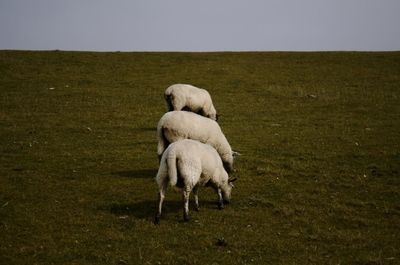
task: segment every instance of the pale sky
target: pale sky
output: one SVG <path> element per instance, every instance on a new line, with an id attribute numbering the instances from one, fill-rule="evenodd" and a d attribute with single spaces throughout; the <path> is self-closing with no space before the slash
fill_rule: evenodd
<path id="1" fill-rule="evenodd" d="M 139 0 L 0 0 L 0 49 L 52 50 L 125 51 L 320 51 L 335 50 L 380 51 L 400 50 L 400 0 Z"/>

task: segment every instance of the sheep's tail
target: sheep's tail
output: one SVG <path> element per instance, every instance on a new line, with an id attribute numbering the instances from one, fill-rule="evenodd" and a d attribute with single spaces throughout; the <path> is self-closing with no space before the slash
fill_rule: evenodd
<path id="1" fill-rule="evenodd" d="M 162 160 L 161 160 L 159 168 L 157 173 L 156 180 L 157 183 L 160 188 L 163 186 L 166 187 L 167 180 L 168 174 L 167 164 L 165 158 L 164 160 L 164 156 Z"/>
<path id="2" fill-rule="evenodd" d="M 176 186 L 177 184 L 178 179 L 177 164 L 177 160 L 175 152 L 171 151 L 173 152 L 168 153 L 166 164 L 168 165 L 168 169 L 169 181 L 171 186 Z"/>

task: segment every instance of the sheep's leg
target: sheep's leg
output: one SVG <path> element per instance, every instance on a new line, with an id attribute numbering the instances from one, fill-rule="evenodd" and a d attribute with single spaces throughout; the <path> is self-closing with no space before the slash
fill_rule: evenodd
<path id="1" fill-rule="evenodd" d="M 184 211 L 183 215 L 184 221 L 188 221 L 190 220 L 189 215 L 189 203 L 190 189 L 187 187 L 185 187 L 183 191 L 183 197 L 184 207 Z"/>
<path id="2" fill-rule="evenodd" d="M 162 211 L 162 206 L 165 196 L 166 187 L 165 183 L 163 183 L 160 188 L 159 192 L 158 203 L 158 208 L 156 213 L 154 222 L 155 224 L 159 224 Z"/>
<path id="3" fill-rule="evenodd" d="M 194 196 L 195 200 L 195 210 L 198 211 L 199 211 L 199 204 L 198 193 L 199 187 L 197 184 L 193 189 Z"/>
<path id="4" fill-rule="evenodd" d="M 219 200 L 218 203 L 218 207 L 219 209 L 223 209 L 224 208 L 224 204 L 223 199 L 222 192 L 220 188 L 218 188 L 217 191 Z"/>

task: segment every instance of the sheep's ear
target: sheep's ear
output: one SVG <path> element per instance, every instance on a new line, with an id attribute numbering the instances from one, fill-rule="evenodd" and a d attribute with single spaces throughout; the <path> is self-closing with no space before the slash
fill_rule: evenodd
<path id="1" fill-rule="evenodd" d="M 231 183 L 236 181 L 238 179 L 236 178 L 231 178 L 227 180 L 229 181 L 227 182 Z"/>
<path id="2" fill-rule="evenodd" d="M 238 179 L 236 178 L 230 178 L 228 180 L 228 184 L 233 188 L 236 186 L 232 183 L 234 182 Z"/>
<path id="3" fill-rule="evenodd" d="M 241 153 L 234 151 L 232 151 L 232 154 L 234 157 L 242 155 Z"/>

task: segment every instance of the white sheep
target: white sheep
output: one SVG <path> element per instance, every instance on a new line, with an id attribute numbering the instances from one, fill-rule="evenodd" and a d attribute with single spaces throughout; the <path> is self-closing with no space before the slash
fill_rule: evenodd
<path id="1" fill-rule="evenodd" d="M 165 151 L 162 156 L 156 179 L 159 189 L 158 206 L 155 217 L 155 223 L 158 224 L 161 216 L 163 202 L 165 198 L 165 194 L 169 183 L 172 187 L 177 187 L 182 189 L 184 208 L 184 212 L 183 217 L 185 221 L 189 221 L 189 197 L 192 189 L 195 197 L 195 210 L 199 211 L 198 190 L 200 186 L 210 186 L 214 188 L 218 195 L 218 205 L 221 210 L 224 206 L 224 203 L 230 203 L 232 183 L 236 179 L 229 179 L 228 174 L 225 170 L 219 155 L 214 148 L 209 145 L 201 143 L 195 140 L 185 139 L 171 144 Z"/>
<path id="2" fill-rule="evenodd" d="M 164 114 L 158 123 L 157 127 L 158 141 L 158 146 L 157 151 L 159 159 L 169 144 L 184 139 L 193 139 L 213 146 L 219 154 L 224 164 L 225 169 L 230 173 L 233 169 L 233 158 L 236 152 L 233 152 L 226 138 L 217 122 L 194 113 L 185 111 L 172 111 Z"/>
<path id="3" fill-rule="evenodd" d="M 168 107 L 168 111 L 179 110 L 186 110 L 194 112 L 214 120 L 217 120 L 218 117 L 215 109 L 210 95 L 207 90 L 190 85 L 186 84 L 174 84 L 167 88 L 164 94 Z"/>

